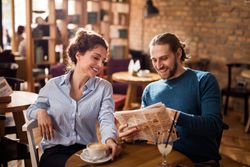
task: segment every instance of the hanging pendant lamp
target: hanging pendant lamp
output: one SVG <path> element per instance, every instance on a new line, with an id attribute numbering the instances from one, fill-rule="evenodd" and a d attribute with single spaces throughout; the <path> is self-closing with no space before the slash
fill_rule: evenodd
<path id="1" fill-rule="evenodd" d="M 144 15 L 145 17 L 149 17 L 154 16 L 159 14 L 159 10 L 153 5 L 153 1 L 151 0 L 147 0 L 145 8 L 146 8 L 145 11 Z"/>

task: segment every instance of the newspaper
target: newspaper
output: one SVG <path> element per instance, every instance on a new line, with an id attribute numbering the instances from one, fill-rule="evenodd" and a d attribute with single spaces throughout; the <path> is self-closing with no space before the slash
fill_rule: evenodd
<path id="1" fill-rule="evenodd" d="M 156 103 L 156 104 L 140 109 L 136 110 L 120 111 L 114 113 L 115 118 L 116 118 L 120 125 L 124 124 L 128 124 L 128 128 L 132 127 L 136 127 L 140 131 L 133 136 L 133 140 L 145 140 L 150 144 L 156 144 L 158 137 L 164 133 L 168 133 L 168 135 L 164 135 L 169 138 L 168 142 L 176 140 L 177 138 L 176 130 L 174 126 L 175 120 L 169 115 L 169 111 L 174 110 L 172 111 L 177 111 L 175 110 L 170 108 L 166 108 L 164 104 L 162 103 Z"/>
<path id="2" fill-rule="evenodd" d="M 11 88 L 4 77 L 0 77 L 0 97 L 3 97 L 8 96 L 13 92 Z"/>

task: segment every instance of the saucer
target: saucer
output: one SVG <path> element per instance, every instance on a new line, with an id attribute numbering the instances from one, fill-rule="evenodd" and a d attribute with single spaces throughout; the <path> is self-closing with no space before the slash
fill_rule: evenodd
<path id="1" fill-rule="evenodd" d="M 100 159 L 94 160 L 93 160 L 89 157 L 87 149 L 83 149 L 82 153 L 80 154 L 80 158 L 84 161 L 88 163 L 99 164 L 99 163 L 103 163 L 108 161 L 111 160 L 112 156 L 112 154 L 109 155 Z"/>

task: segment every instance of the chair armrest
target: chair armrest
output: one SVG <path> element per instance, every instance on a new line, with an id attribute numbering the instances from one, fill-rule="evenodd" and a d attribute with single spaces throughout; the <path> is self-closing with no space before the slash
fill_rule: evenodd
<path id="1" fill-rule="evenodd" d="M 22 130 L 25 131 L 30 131 L 34 128 L 38 127 L 37 120 L 33 119 L 28 121 L 22 126 Z"/>

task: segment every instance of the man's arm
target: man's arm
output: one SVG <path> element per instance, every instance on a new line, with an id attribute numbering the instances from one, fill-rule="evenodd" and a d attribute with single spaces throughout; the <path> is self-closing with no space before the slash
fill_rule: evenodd
<path id="1" fill-rule="evenodd" d="M 194 115 L 188 114 L 181 112 L 179 118 L 177 122 L 177 125 L 184 127 L 182 128 L 187 128 L 187 130 L 191 130 L 195 132 L 205 136 L 210 135 L 216 135 L 221 132 L 222 122 L 222 118 L 220 108 L 220 93 L 219 86 L 214 76 L 209 73 L 203 77 L 200 82 L 200 105 L 201 115 Z"/>

